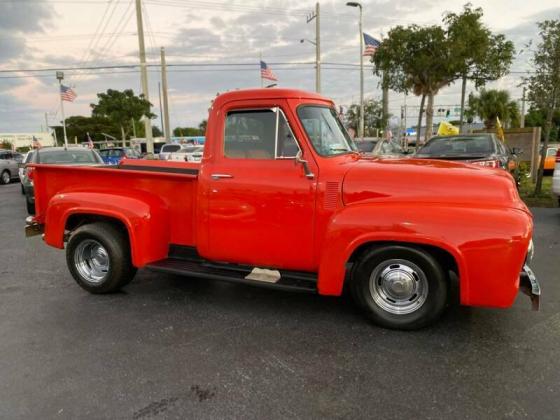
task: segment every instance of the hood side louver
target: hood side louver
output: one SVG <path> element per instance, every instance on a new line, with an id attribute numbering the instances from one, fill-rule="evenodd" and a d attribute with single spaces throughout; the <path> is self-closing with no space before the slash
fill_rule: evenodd
<path id="1" fill-rule="evenodd" d="M 339 197 L 339 182 L 326 182 L 325 196 L 324 207 L 326 209 L 333 209 L 337 208 Z"/>

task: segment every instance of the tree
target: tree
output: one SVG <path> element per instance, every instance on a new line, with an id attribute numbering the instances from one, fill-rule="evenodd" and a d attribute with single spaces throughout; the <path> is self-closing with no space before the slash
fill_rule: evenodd
<path id="1" fill-rule="evenodd" d="M 100 141 L 105 139 L 104 133 L 117 138 L 119 134 L 119 126 L 113 123 L 109 118 L 96 116 L 97 117 L 71 116 L 66 119 L 67 134 L 69 141 L 76 138 L 80 141 L 87 141 L 87 133 L 89 133 L 93 141 Z M 58 139 L 63 141 L 63 131 L 62 126 L 57 126 L 55 128 Z"/>
<path id="2" fill-rule="evenodd" d="M 525 116 L 525 127 L 544 127 L 545 125 L 547 112 L 548 111 L 532 107 L 531 107 Z M 557 110 L 553 116 L 551 128 L 550 133 L 549 142 L 555 143 L 556 142 L 560 142 L 560 110 Z M 544 141 L 544 130 L 541 134 L 541 141 Z"/>
<path id="3" fill-rule="evenodd" d="M 447 36 L 451 53 L 450 57 L 454 62 L 457 73 L 457 78 L 462 80 L 461 106 L 460 117 L 460 129 L 462 132 L 466 87 L 468 79 L 474 81 L 476 89 L 485 86 L 486 82 L 498 79 L 507 73 L 511 64 L 515 51 L 514 45 L 502 35 L 494 35 L 482 22 L 483 12 L 482 8 L 473 9 L 470 3 L 464 6 L 463 13 L 459 14 L 449 12 L 445 15 L 443 20 L 447 27 Z"/>
<path id="4" fill-rule="evenodd" d="M 145 125 L 142 123 L 138 124 L 136 124 L 136 131 L 137 136 L 141 138 L 145 137 Z M 159 127 L 155 125 L 152 125 L 152 137 L 154 138 L 163 136 L 163 133 Z"/>
<path id="5" fill-rule="evenodd" d="M 13 145 L 10 141 L 4 140 L 3 139 L 0 143 L 0 149 L 8 150 L 12 150 L 13 149 Z"/>
<path id="6" fill-rule="evenodd" d="M 528 88 L 528 100 L 535 107 L 539 109 L 546 110 L 546 118 L 544 128 L 544 143 L 541 152 L 541 157 L 535 189 L 535 195 L 540 194 L 542 187 L 542 181 L 544 170 L 544 163 L 547 149 L 550 138 L 553 117 L 560 107 L 560 20 L 546 20 L 537 24 L 540 30 L 539 35 L 541 39 L 536 49 L 532 60 L 533 70 L 533 74 L 527 78 Z"/>
<path id="7" fill-rule="evenodd" d="M 421 97 L 421 101 L 417 132 L 417 140 L 420 140 L 420 131 L 424 106 L 426 97 L 428 101 L 426 108 L 426 127 L 433 127 L 433 105 L 435 96 L 441 88 L 453 82 L 456 77 L 457 70 L 454 66 L 455 62 L 451 58 L 450 46 L 444 30 L 441 26 L 433 26 L 421 27 L 417 25 L 411 25 L 407 27 L 398 26 L 391 29 L 374 56 L 374 71 L 376 75 L 381 76 L 385 73 L 384 81 L 391 90 L 407 93 L 411 91 L 416 95 Z M 431 130 L 426 129 L 426 140 L 431 134 Z"/>
<path id="8" fill-rule="evenodd" d="M 198 125 L 199 130 L 201 130 L 203 136 L 204 135 L 205 135 L 207 127 L 207 119 L 205 119 Z"/>
<path id="9" fill-rule="evenodd" d="M 493 129 L 496 125 L 496 119 L 499 118 L 503 124 L 508 125 L 515 121 L 519 121 L 519 111 L 517 103 L 510 98 L 509 92 L 502 90 L 488 90 L 482 89 L 479 95 L 469 95 L 468 104 L 468 108 L 466 112 L 467 117 L 471 117 L 478 116 L 484 122 L 486 129 Z"/>
<path id="10" fill-rule="evenodd" d="M 385 128 L 386 124 L 383 117 L 383 108 L 381 102 L 374 100 L 369 100 L 364 103 L 364 134 L 367 136 L 372 136 L 376 130 L 382 130 Z M 348 109 L 345 116 L 348 126 L 356 132 L 358 131 L 360 107 L 358 104 L 352 104 Z"/>
<path id="11" fill-rule="evenodd" d="M 153 119 L 156 115 L 150 112 L 151 103 L 144 99 L 143 95 L 135 96 L 133 90 L 129 89 L 122 91 L 109 89 L 106 93 L 100 93 L 96 95 L 99 99 L 98 104 L 91 104 L 92 112 L 92 117 L 105 117 L 109 119 L 120 128 L 123 144 L 131 128 L 131 121 L 138 121 L 143 115 Z"/>
<path id="12" fill-rule="evenodd" d="M 204 131 L 199 128 L 193 127 L 176 127 L 173 131 L 173 135 L 177 137 L 190 136 L 200 136 L 204 135 Z"/>

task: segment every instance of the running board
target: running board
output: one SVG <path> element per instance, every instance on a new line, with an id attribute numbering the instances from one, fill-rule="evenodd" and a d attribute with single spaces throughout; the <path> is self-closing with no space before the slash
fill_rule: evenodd
<path id="1" fill-rule="evenodd" d="M 213 263 L 205 260 L 189 259 L 172 257 L 157 261 L 146 266 L 149 270 L 179 275 L 183 276 L 187 276 L 238 283 L 255 286 L 286 290 L 287 291 L 306 292 L 317 293 L 317 278 L 315 274 L 302 272 L 269 270 L 231 264 L 227 264 Z"/>

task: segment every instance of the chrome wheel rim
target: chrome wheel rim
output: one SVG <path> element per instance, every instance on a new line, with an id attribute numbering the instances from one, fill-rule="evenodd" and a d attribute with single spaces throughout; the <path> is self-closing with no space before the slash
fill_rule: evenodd
<path id="1" fill-rule="evenodd" d="M 110 264 L 109 256 L 107 251 L 98 241 L 91 239 L 86 239 L 77 246 L 74 253 L 75 268 L 83 279 L 93 284 L 99 284 L 103 282 L 108 275 Z"/>
<path id="2" fill-rule="evenodd" d="M 8 183 L 10 182 L 10 176 L 8 172 L 4 172 L 2 175 L 2 179 L 3 183 L 7 184 Z"/>
<path id="3" fill-rule="evenodd" d="M 392 259 L 379 264 L 372 272 L 370 277 L 369 286 L 371 295 L 375 303 L 384 310 L 390 313 L 395 314 L 402 315 L 411 313 L 419 309 L 426 301 L 428 294 L 428 283 L 427 278 L 423 271 L 415 264 L 406 260 L 396 259 Z"/>

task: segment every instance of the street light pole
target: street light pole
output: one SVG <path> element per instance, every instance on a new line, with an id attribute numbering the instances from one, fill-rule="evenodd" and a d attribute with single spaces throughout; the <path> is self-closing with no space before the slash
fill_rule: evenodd
<path id="1" fill-rule="evenodd" d="M 62 81 L 64 78 L 64 73 L 61 71 L 57 71 L 56 76 L 59 82 L 59 94 L 61 110 L 61 114 L 63 125 L 63 129 L 64 143 L 66 150 L 68 147 L 68 142 L 66 129 L 66 125 L 62 95 Z"/>
<path id="2" fill-rule="evenodd" d="M 359 28 L 360 50 L 360 114 L 358 134 L 362 141 L 364 138 L 364 85 L 363 62 L 363 53 L 364 49 L 363 42 L 364 42 L 363 37 L 362 23 L 363 15 L 363 11 L 361 3 L 357 2 L 349 2 L 345 5 L 352 7 L 359 7 Z"/>

